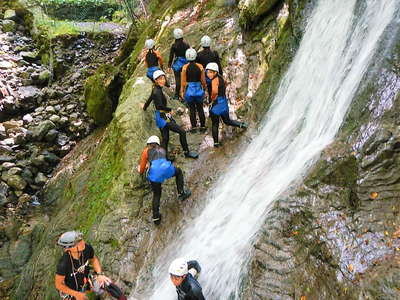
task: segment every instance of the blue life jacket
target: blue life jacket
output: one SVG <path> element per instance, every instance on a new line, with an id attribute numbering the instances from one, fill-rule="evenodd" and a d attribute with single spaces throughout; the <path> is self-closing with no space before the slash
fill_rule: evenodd
<path id="1" fill-rule="evenodd" d="M 188 82 L 187 85 L 184 97 L 185 99 L 188 103 L 192 103 L 193 101 L 198 103 L 202 103 L 205 93 L 202 87 L 201 82 Z"/>
<path id="2" fill-rule="evenodd" d="M 220 116 L 223 115 L 229 114 L 229 110 L 227 98 L 222 96 L 219 96 L 216 100 L 216 104 L 213 105 L 210 111 L 211 111 L 212 114 Z"/>
<path id="3" fill-rule="evenodd" d="M 166 180 L 174 176 L 176 172 L 176 170 L 173 164 L 165 158 L 161 158 L 153 161 L 151 163 L 148 174 L 147 178 L 152 182 L 162 183 Z"/>
<path id="4" fill-rule="evenodd" d="M 151 80 L 153 81 L 153 75 L 155 71 L 160 70 L 160 68 L 156 66 L 148 68 L 146 76 Z"/>
<path id="5" fill-rule="evenodd" d="M 187 62 L 187 61 L 185 57 L 177 57 L 172 65 L 172 67 L 175 72 L 179 72 L 181 71 L 183 66 L 188 63 Z"/>
<path id="6" fill-rule="evenodd" d="M 160 111 L 156 110 L 155 113 L 155 118 L 156 126 L 160 129 L 164 128 L 167 124 L 168 121 L 161 117 Z"/>

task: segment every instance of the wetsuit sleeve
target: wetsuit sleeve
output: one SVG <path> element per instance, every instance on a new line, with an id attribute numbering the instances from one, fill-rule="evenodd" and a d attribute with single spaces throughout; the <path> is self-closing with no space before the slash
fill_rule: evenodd
<path id="1" fill-rule="evenodd" d="M 173 62 L 175 50 L 174 47 L 174 45 L 172 45 L 170 50 L 170 54 L 169 58 L 168 67 L 171 68 Z"/>
<path id="2" fill-rule="evenodd" d="M 191 293 L 192 291 L 192 296 L 195 297 L 191 299 L 201 300 L 205 300 L 205 298 L 202 292 L 202 291 L 201 287 L 193 287 Z"/>
<path id="3" fill-rule="evenodd" d="M 146 167 L 148 160 L 148 148 L 146 147 L 143 151 L 141 155 L 140 165 L 139 169 L 139 173 L 142 174 L 145 172 Z"/>
<path id="4" fill-rule="evenodd" d="M 217 52 L 215 50 L 214 54 L 215 52 L 215 59 L 217 64 L 219 68 L 219 72 L 222 77 L 223 73 L 222 67 L 220 62 L 220 58 Z"/>
<path id="5" fill-rule="evenodd" d="M 202 65 L 201 64 L 197 64 L 197 65 L 199 68 L 201 72 L 201 81 L 204 91 L 207 87 L 205 75 L 204 69 Z"/>
<path id="6" fill-rule="evenodd" d="M 143 110 L 146 111 L 151 102 L 152 102 L 153 98 L 153 90 L 150 96 L 147 100 L 143 107 Z"/>
<path id="7" fill-rule="evenodd" d="M 219 82 L 218 77 L 216 77 L 212 80 L 211 85 L 211 94 L 210 96 L 212 101 L 214 101 L 216 100 L 218 96 Z"/>
<path id="8" fill-rule="evenodd" d="M 162 70 L 163 68 L 163 60 L 161 55 L 159 51 L 157 50 L 153 53 L 155 53 L 158 59 L 160 67 L 161 67 Z"/>
<path id="9" fill-rule="evenodd" d="M 201 268 L 198 262 L 199 261 L 193 260 L 187 262 L 188 266 L 188 268 L 189 270 L 193 268 L 198 272 L 196 273 L 200 273 L 201 272 Z"/>
<path id="10" fill-rule="evenodd" d="M 183 66 L 181 73 L 181 95 L 184 95 L 186 88 L 187 82 L 187 78 L 186 76 L 188 64 L 187 64 Z"/>
<path id="11" fill-rule="evenodd" d="M 165 105 L 163 102 L 163 97 L 164 97 L 162 93 L 163 93 L 161 88 L 155 88 L 155 92 L 152 94 L 154 95 L 153 99 L 156 110 L 161 110 L 166 112 L 170 112 L 172 109 L 166 106 Z"/>
<path id="12" fill-rule="evenodd" d="M 64 256 L 63 256 L 58 263 L 57 266 L 56 270 L 56 274 L 62 276 L 67 276 L 67 267 L 66 263 L 67 263 L 64 258 Z"/>

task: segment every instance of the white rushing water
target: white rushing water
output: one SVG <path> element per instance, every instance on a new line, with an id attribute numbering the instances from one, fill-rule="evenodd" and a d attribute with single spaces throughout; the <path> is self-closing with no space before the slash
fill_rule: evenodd
<path id="1" fill-rule="evenodd" d="M 262 224 L 272 202 L 294 184 L 300 182 L 305 173 L 325 147 L 332 142 L 340 127 L 357 89 L 376 51 L 379 40 L 388 24 L 392 21 L 399 6 L 400 0 L 364 0 L 361 5 L 355 0 L 320 0 L 310 18 L 297 54 L 282 81 L 271 107 L 264 120 L 259 134 L 239 157 L 235 160 L 208 195 L 206 207 L 158 259 L 154 272 L 154 289 L 149 292 L 151 300 L 163 300 L 176 299 L 176 292 L 169 279 L 167 268 L 172 259 L 181 256 L 199 261 L 203 269 L 199 281 L 203 287 L 206 298 L 211 300 L 238 299 L 240 279 L 247 274 L 246 266 L 249 258 L 252 240 Z"/>

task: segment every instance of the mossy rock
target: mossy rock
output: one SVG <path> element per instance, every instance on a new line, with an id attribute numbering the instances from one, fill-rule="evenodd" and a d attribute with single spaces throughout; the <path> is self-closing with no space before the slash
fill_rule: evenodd
<path id="1" fill-rule="evenodd" d="M 107 124 L 111 121 L 113 112 L 114 112 L 118 104 L 118 100 L 123 84 L 123 80 L 119 72 L 119 69 L 110 65 L 104 65 L 99 68 L 95 74 L 87 79 L 85 83 L 85 98 L 88 114 L 93 118 L 96 125 L 103 126 Z"/>
<path id="2" fill-rule="evenodd" d="M 260 17 L 268 13 L 276 6 L 283 1 L 281 0 L 241 0 L 239 3 L 240 14 L 239 18 L 239 22 L 242 27 L 246 28 L 254 24 L 258 21 Z"/>

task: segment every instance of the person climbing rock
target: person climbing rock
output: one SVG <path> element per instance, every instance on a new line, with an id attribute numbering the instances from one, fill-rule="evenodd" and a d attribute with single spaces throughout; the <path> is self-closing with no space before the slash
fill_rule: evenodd
<path id="1" fill-rule="evenodd" d="M 225 83 L 223 77 L 219 73 L 219 66 L 215 63 L 209 63 L 206 67 L 206 72 L 207 76 L 211 81 L 211 91 L 210 98 L 211 104 L 210 115 L 212 122 L 212 134 L 214 142 L 214 147 L 218 147 L 222 145 L 219 142 L 219 126 L 220 118 L 226 125 L 247 129 L 248 125 L 244 122 L 240 122 L 236 120 L 231 120 L 229 115 L 229 111 L 228 102 L 226 95 L 226 88 Z"/>
<path id="2" fill-rule="evenodd" d="M 185 55 L 187 49 L 191 48 L 188 43 L 184 41 L 183 36 L 183 32 L 181 28 L 176 28 L 173 32 L 174 37 L 175 41 L 171 47 L 169 61 L 168 66 L 170 71 L 172 67 L 174 73 L 176 86 L 175 90 L 175 94 L 174 98 L 177 100 L 180 100 L 181 80 L 181 72 L 182 68 L 187 62 Z"/>
<path id="3" fill-rule="evenodd" d="M 138 172 L 141 174 L 145 174 L 146 168 L 148 171 L 147 178 L 150 182 L 153 193 L 152 209 L 153 211 L 153 222 L 157 225 L 159 225 L 161 221 L 161 215 L 159 211 L 162 188 L 162 183 L 168 179 L 175 176 L 178 193 L 178 199 L 182 201 L 189 197 L 191 194 L 190 190 L 184 188 L 184 181 L 182 169 L 174 166 L 171 162 L 166 159 L 166 151 L 160 145 L 160 139 L 156 136 L 150 136 L 147 141 L 147 147 L 143 150 L 138 168 Z"/>
<path id="4" fill-rule="evenodd" d="M 59 292 L 62 299 L 88 300 L 86 292 L 92 291 L 99 297 L 105 291 L 115 298 L 121 300 L 127 300 L 118 286 L 112 283 L 111 279 L 105 276 L 102 272 L 102 268 L 99 259 L 95 256 L 93 247 L 83 240 L 82 233 L 75 231 L 69 231 L 62 234 L 59 238 L 57 244 L 64 249 L 64 254 L 60 259 L 57 266 L 55 278 L 55 287 Z M 90 275 L 90 264 L 94 271 L 94 275 Z"/>
<path id="5" fill-rule="evenodd" d="M 200 131 L 204 132 L 206 130 L 205 123 L 205 116 L 203 106 L 203 101 L 206 87 L 206 83 L 204 69 L 201 65 L 195 62 L 197 54 L 195 49 L 190 48 L 186 51 L 185 56 L 188 63 L 183 66 L 181 74 L 181 96 L 186 102 L 189 108 L 191 127 L 191 132 L 195 132 L 197 129 L 197 124 L 196 111 L 198 115 L 200 122 Z"/>
<path id="6" fill-rule="evenodd" d="M 153 73 L 153 78 L 155 82 L 151 95 L 143 106 L 143 110 L 146 111 L 146 110 L 152 101 L 155 106 L 155 119 L 157 127 L 160 129 L 162 138 L 162 146 L 168 154 L 169 131 L 172 131 L 178 133 L 180 137 L 180 142 L 183 149 L 185 157 L 192 158 L 198 158 L 198 152 L 190 151 L 188 145 L 186 136 L 186 132 L 178 125 L 172 117 L 172 109 L 167 106 L 167 100 L 164 94 L 162 89 L 166 83 L 166 77 L 164 71 L 158 70 Z"/>
<path id="7" fill-rule="evenodd" d="M 145 48 L 147 49 L 145 52 L 144 58 L 145 60 L 145 64 L 148 69 L 147 70 L 147 77 L 153 82 L 154 82 L 153 77 L 154 72 L 158 70 L 163 69 L 163 60 L 159 51 L 155 49 L 155 41 L 151 39 L 147 39 L 145 43 Z"/>
<path id="8" fill-rule="evenodd" d="M 188 262 L 183 258 L 176 258 L 171 264 L 169 268 L 170 279 L 175 287 L 178 295 L 178 300 L 205 300 L 201 287 L 199 283 L 196 279 L 201 271 L 201 268 L 198 262 L 194 260 Z"/>
<path id="9" fill-rule="evenodd" d="M 223 72 L 222 67 L 220 62 L 220 58 L 217 51 L 214 51 L 210 49 L 212 40 L 209 36 L 206 35 L 201 38 L 201 45 L 204 49 L 200 51 L 197 54 L 196 62 L 201 64 L 203 66 L 204 70 L 208 64 L 212 62 L 216 63 L 218 66 L 220 75 L 223 76 Z M 212 92 L 210 90 L 211 86 L 211 81 L 206 75 L 206 81 L 209 94 Z"/>

